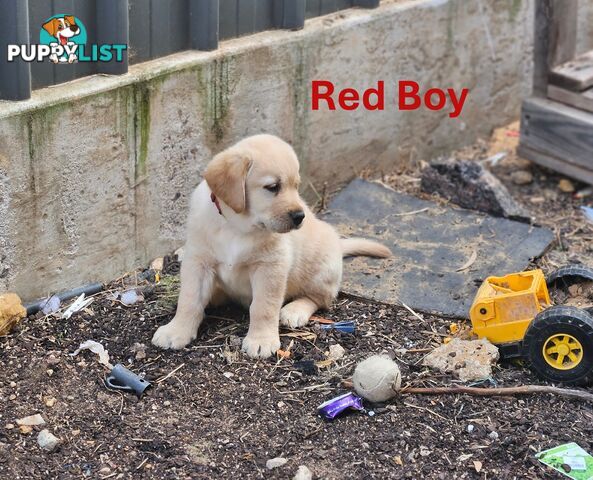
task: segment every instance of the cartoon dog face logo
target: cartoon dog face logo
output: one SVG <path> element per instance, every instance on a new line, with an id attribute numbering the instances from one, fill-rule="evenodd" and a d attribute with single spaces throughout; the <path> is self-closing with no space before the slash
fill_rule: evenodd
<path id="1" fill-rule="evenodd" d="M 70 39 L 80 33 L 80 28 L 77 24 L 74 16 L 66 15 L 62 17 L 56 17 L 51 19 L 42 25 L 43 29 L 47 31 L 52 37 L 56 38 L 59 44 L 63 46 L 71 43 Z M 72 63 L 78 60 L 76 54 L 70 54 L 67 59 L 68 63 Z M 58 63 L 58 61 L 66 62 L 66 59 L 58 59 L 57 55 L 53 55 L 49 57 L 54 63 Z"/>

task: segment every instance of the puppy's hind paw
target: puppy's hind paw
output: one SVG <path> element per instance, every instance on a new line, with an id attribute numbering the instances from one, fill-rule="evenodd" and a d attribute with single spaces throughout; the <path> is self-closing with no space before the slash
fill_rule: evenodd
<path id="1" fill-rule="evenodd" d="M 288 304 L 282 308 L 280 312 L 280 324 L 287 327 L 292 328 L 298 328 L 303 326 L 307 324 L 310 318 L 309 312 L 304 312 L 300 309 L 290 304 Z"/>
<path id="2" fill-rule="evenodd" d="M 270 335 L 248 335 L 244 338 L 242 346 L 242 351 L 252 358 L 267 358 L 275 354 L 275 353 L 281 346 L 279 335 L 277 333 Z"/>
<path id="3" fill-rule="evenodd" d="M 171 322 L 158 328 L 153 337 L 152 342 L 155 346 L 166 349 L 179 349 L 183 348 L 196 338 L 196 333 L 181 328 Z"/>

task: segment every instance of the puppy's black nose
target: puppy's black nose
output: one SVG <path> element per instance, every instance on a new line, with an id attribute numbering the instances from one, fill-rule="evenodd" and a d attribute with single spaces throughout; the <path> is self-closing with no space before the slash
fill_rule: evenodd
<path id="1" fill-rule="evenodd" d="M 304 211 L 300 210 L 296 211 L 293 211 L 289 212 L 289 215 L 292 220 L 292 221 L 295 226 L 299 226 L 302 222 L 305 216 L 305 215 Z"/>
<path id="2" fill-rule="evenodd" d="M 76 25 L 71 25 L 70 28 L 73 32 L 77 32 L 79 29 L 80 28 Z"/>

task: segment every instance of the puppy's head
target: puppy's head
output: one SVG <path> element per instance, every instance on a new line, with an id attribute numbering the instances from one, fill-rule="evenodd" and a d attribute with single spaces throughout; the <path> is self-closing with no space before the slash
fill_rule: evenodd
<path id="1" fill-rule="evenodd" d="M 76 23 L 74 16 L 65 16 L 61 18 L 53 18 L 41 26 L 49 33 L 49 34 L 57 39 L 61 45 L 65 45 L 68 41 L 68 39 L 80 33 L 80 29 Z"/>
<path id="2" fill-rule="evenodd" d="M 270 135 L 257 135 L 243 140 L 214 157 L 204 173 L 204 177 L 213 193 L 236 214 L 228 217 L 229 221 L 236 221 L 255 230 L 266 230 L 278 233 L 285 233 L 301 226 L 305 215 L 303 202 L 298 193 L 298 189 L 300 181 L 298 160 L 292 147 L 277 137 Z"/>

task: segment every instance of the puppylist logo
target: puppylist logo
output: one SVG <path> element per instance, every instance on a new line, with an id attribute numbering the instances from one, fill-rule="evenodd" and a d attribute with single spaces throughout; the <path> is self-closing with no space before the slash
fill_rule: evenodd
<path id="1" fill-rule="evenodd" d="M 56 64 L 71 64 L 77 62 L 109 62 L 113 60 L 123 62 L 123 53 L 129 47 L 125 44 L 98 44 L 87 45 L 87 31 L 80 19 L 72 15 L 58 14 L 47 19 L 41 26 L 39 38 L 39 44 L 8 44 L 7 60 L 12 62 L 19 58 L 26 62 L 42 62 L 47 59 Z"/>

